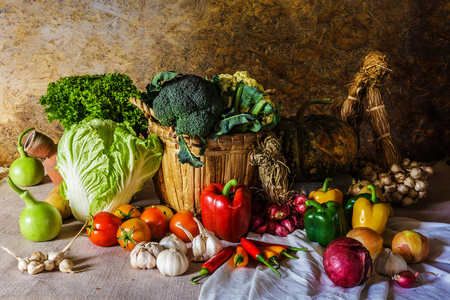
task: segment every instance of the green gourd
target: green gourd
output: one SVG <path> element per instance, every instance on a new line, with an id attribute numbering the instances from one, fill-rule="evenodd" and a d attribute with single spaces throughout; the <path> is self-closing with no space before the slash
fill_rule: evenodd
<path id="1" fill-rule="evenodd" d="M 277 127 L 282 139 L 283 154 L 286 158 L 290 171 L 290 176 L 296 181 L 322 181 L 328 177 L 332 177 L 347 168 L 355 158 L 358 148 L 358 138 L 353 127 L 341 120 L 330 115 L 322 114 L 313 114 L 307 117 L 304 116 L 305 111 L 310 105 L 321 104 L 331 104 L 334 100 L 327 98 L 314 98 L 306 101 L 298 110 L 294 120 L 291 119 L 280 122 Z"/>
<path id="2" fill-rule="evenodd" d="M 43 201 L 39 201 L 27 190 L 23 190 L 16 186 L 11 178 L 8 178 L 8 182 L 12 189 L 19 194 L 20 198 L 25 202 L 26 206 L 20 214 L 19 224 L 20 230 L 24 237 L 31 241 L 40 242 L 51 240 L 58 235 L 62 227 L 62 220 L 61 215 L 57 209 L 52 205 Z"/>
<path id="3" fill-rule="evenodd" d="M 16 159 L 11 165 L 9 171 L 9 175 L 12 180 L 18 185 L 24 187 L 32 186 L 36 185 L 41 182 L 44 176 L 44 167 L 41 161 L 33 157 L 28 156 L 24 150 L 23 146 L 21 143 L 22 137 L 28 132 L 35 128 L 29 128 L 22 132 L 18 140 L 18 150 L 20 154 L 20 158 Z"/>

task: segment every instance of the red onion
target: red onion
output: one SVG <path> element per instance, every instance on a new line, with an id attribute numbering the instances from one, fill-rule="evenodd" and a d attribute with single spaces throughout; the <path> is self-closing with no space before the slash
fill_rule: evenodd
<path id="1" fill-rule="evenodd" d="M 265 219 L 263 215 L 257 214 L 258 215 L 253 215 L 251 221 L 250 229 L 253 231 L 254 230 L 260 226 L 264 223 Z"/>
<path id="2" fill-rule="evenodd" d="M 285 219 L 280 221 L 279 224 L 284 227 L 286 228 L 289 233 L 293 232 L 295 229 L 295 224 L 293 219 L 289 217 Z"/>
<path id="3" fill-rule="evenodd" d="M 325 272 L 332 282 L 342 287 L 353 287 L 363 283 L 372 275 L 372 260 L 369 252 L 360 242 L 355 239 L 346 237 L 342 237 L 331 242 L 325 249 L 323 256 L 323 261 Z"/>
<path id="4" fill-rule="evenodd" d="M 274 234 L 275 232 L 276 227 L 277 223 L 276 221 L 272 220 L 268 220 L 268 222 L 267 233 Z"/>
<path id="5" fill-rule="evenodd" d="M 298 213 L 303 214 L 306 212 L 307 208 L 307 207 L 305 204 L 305 203 L 308 199 L 306 195 L 304 194 L 299 194 L 292 202 L 292 206 L 294 206 L 294 208 Z"/>
<path id="6" fill-rule="evenodd" d="M 289 232 L 287 228 L 282 225 L 278 223 L 277 222 L 275 229 L 275 233 L 280 236 L 285 237 L 289 234 Z"/>
<path id="7" fill-rule="evenodd" d="M 288 205 L 284 204 L 280 205 L 276 204 L 272 203 L 274 204 L 269 204 L 266 209 L 266 214 L 269 220 L 282 220 L 286 218 L 290 213 L 290 209 Z"/>
<path id="8" fill-rule="evenodd" d="M 416 272 L 414 275 L 411 271 L 407 270 L 403 271 L 398 274 L 391 277 L 392 280 L 396 282 L 399 286 L 404 288 L 408 288 L 412 287 L 415 283 L 418 275 L 420 273 L 426 273 L 431 274 L 437 276 L 437 274 L 429 272 Z"/>

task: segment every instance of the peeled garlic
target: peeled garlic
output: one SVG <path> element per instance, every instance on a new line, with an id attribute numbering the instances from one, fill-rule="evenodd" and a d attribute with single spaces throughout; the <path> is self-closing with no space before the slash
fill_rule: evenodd
<path id="1" fill-rule="evenodd" d="M 392 276 L 401 272 L 407 270 L 407 264 L 403 257 L 398 254 L 392 252 L 391 248 L 384 248 L 381 252 L 380 251 L 374 259 L 373 264 L 374 271 L 378 274 L 387 276 L 392 277 Z"/>

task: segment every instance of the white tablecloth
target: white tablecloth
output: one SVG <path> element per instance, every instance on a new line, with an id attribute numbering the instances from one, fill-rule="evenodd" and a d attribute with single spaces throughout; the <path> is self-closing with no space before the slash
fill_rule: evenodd
<path id="1" fill-rule="evenodd" d="M 291 252 L 300 259 L 283 259 L 279 270 L 282 275 L 282 279 L 272 270 L 260 263 L 258 264 L 254 261 L 246 267 L 233 269 L 232 259 L 220 268 L 203 283 L 199 299 L 362 299 L 450 299 L 450 224 L 425 222 L 403 217 L 390 217 L 384 236 L 385 241 L 391 240 L 394 234 L 403 230 L 415 230 L 428 237 L 430 244 L 430 253 L 427 260 L 421 263 L 408 265 L 411 271 L 429 271 L 437 274 L 437 276 L 424 273 L 420 274 L 414 287 L 409 289 L 402 288 L 385 276 L 373 274 L 365 284 L 352 288 L 342 288 L 331 282 L 324 271 L 322 257 L 324 249 L 317 243 L 309 241 L 304 230 L 297 230 L 292 234 L 285 238 L 268 235 L 262 236 L 250 233 L 249 237 L 257 239 L 300 247 L 308 247 L 307 251 Z"/>

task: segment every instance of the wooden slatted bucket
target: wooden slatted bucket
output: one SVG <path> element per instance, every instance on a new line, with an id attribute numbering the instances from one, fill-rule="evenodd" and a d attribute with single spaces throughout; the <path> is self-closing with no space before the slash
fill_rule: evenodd
<path id="1" fill-rule="evenodd" d="M 179 149 L 177 134 L 172 127 L 166 127 L 152 121 L 150 116 L 155 114 L 139 99 L 132 98 L 129 100 L 144 112 L 149 122 L 149 134 L 158 134 L 164 147 L 164 152 L 160 169 L 153 179 L 156 191 L 160 200 L 177 211 L 188 210 L 198 213 L 200 212 L 200 196 L 204 188 L 213 183 L 226 183 L 231 179 L 236 178 L 239 184 L 244 184 L 250 187 L 255 187 L 259 185 L 258 167 L 248 164 L 248 155 L 258 141 L 262 140 L 267 136 L 267 132 L 257 133 L 246 133 L 220 136 L 217 140 L 207 139 L 207 146 L 203 156 L 199 157 L 204 164 L 202 168 L 194 168 L 186 163 L 181 165 L 177 156 Z M 194 155 L 198 156 L 202 145 L 200 138 L 184 135 L 185 141 Z"/>

